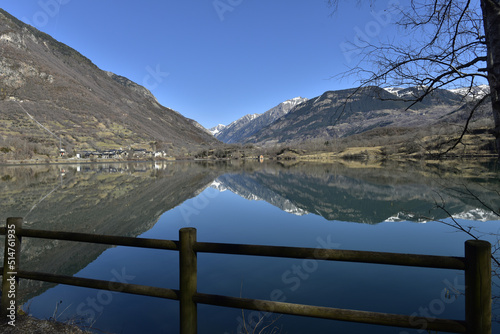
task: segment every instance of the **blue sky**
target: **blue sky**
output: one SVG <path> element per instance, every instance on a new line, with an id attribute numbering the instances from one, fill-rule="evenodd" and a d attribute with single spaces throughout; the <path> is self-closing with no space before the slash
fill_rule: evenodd
<path id="1" fill-rule="evenodd" d="M 354 1 L 341 1 L 338 11 L 332 15 L 327 0 L 302 1 L 296 0 L 193 0 L 189 1 L 73 0 L 5 0 L 1 7 L 18 18 L 76 49 L 102 69 L 124 76 L 150 89 L 160 103 L 198 121 L 207 128 L 220 124 L 226 124 L 248 113 L 261 113 L 288 99 L 299 96 L 310 98 L 320 95 L 325 91 L 353 87 L 355 79 L 340 80 L 330 78 L 347 70 L 353 54 L 344 50 L 341 43 L 352 42 L 361 35 L 375 40 L 393 28 L 394 17 L 381 15 L 388 7 L 389 1 L 378 1 L 374 4 L 356 5 Z"/>

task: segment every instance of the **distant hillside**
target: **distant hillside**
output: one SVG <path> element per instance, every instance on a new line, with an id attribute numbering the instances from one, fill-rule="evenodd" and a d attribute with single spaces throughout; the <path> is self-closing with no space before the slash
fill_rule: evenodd
<path id="1" fill-rule="evenodd" d="M 134 146 L 147 147 L 152 141 L 174 153 L 204 144 L 214 144 L 218 141 L 194 121 L 186 118 L 174 110 L 161 106 L 150 91 L 126 78 L 109 72 L 102 71 L 88 59 L 73 49 L 17 19 L 0 8 L 0 159 L 8 159 L 15 155 L 25 158 L 35 155 L 42 155 L 52 156 L 58 152 L 59 139 L 68 152 L 80 149 L 107 149 Z"/>
<path id="2" fill-rule="evenodd" d="M 212 132 L 216 137 L 218 139 L 226 143 L 240 143 L 245 141 L 249 137 L 288 113 L 296 106 L 308 100 L 307 98 L 297 97 L 283 102 L 262 114 L 247 115 L 234 122 L 227 126 L 217 126 Z"/>
<path id="3" fill-rule="evenodd" d="M 315 139 L 323 139 L 342 138 L 367 132 L 371 130 L 390 129 L 420 129 L 431 132 L 443 127 L 450 129 L 457 124 L 464 125 L 470 109 L 469 102 L 464 100 L 461 95 L 447 90 L 438 90 L 410 108 L 411 102 L 407 101 L 409 96 L 418 96 L 419 92 L 416 88 L 398 89 L 391 91 L 376 87 L 366 87 L 357 91 L 353 89 L 326 92 L 319 96 L 299 105 L 283 117 L 249 137 L 244 141 L 269 145 L 279 143 L 296 143 L 309 141 Z M 488 107 L 483 107 L 476 115 L 475 122 L 485 124 L 489 121 L 490 115 L 486 112 Z"/>

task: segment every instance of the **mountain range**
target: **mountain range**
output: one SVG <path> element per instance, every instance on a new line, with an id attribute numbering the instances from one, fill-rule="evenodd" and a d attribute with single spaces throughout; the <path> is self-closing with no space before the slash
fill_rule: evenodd
<path id="1" fill-rule="evenodd" d="M 418 103 L 413 104 L 411 100 L 419 97 L 423 91 L 415 87 L 403 88 L 366 87 L 359 89 L 350 89 L 326 92 L 310 100 L 304 99 L 299 100 L 288 110 L 273 117 L 262 117 L 276 108 L 274 108 L 258 117 L 248 120 L 247 116 L 232 123 L 226 127 L 219 126 L 211 131 L 217 138 L 226 143 L 255 143 L 265 146 L 277 144 L 300 143 L 321 139 L 327 140 L 352 136 L 383 129 L 403 131 L 422 129 L 430 134 L 447 130 L 451 132 L 464 125 L 474 102 L 489 92 L 488 86 L 478 86 L 471 89 L 466 88 L 449 90 L 438 89 Z M 470 127 L 486 128 L 492 121 L 487 101 L 476 111 Z"/>
<path id="2" fill-rule="evenodd" d="M 75 50 L 17 19 L 6 12 L 0 9 L 0 135 L 2 152 L 20 155 L 23 148 L 28 147 L 32 152 L 48 156 L 58 151 L 60 144 L 68 151 L 88 149 L 113 149 L 131 147 L 148 148 L 151 142 L 155 142 L 176 154 L 201 145 L 215 145 L 219 142 L 199 124 L 175 111 L 159 104 L 149 90 L 122 76 L 101 70 L 88 59 Z"/>

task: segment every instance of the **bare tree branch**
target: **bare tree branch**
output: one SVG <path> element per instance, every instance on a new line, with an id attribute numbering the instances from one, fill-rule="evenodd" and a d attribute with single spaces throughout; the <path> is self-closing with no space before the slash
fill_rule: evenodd
<path id="1" fill-rule="evenodd" d="M 463 130 L 461 134 L 454 144 L 443 153 L 443 155 L 448 153 L 452 150 L 460 143 L 461 143 L 464 136 L 467 133 L 470 122 L 474 114 L 474 113 L 477 109 L 486 99 L 487 98 L 489 98 L 489 94 L 484 96 L 474 105 L 474 106 L 470 112 Z"/>
<path id="2" fill-rule="evenodd" d="M 461 98 L 464 102 L 475 85 L 488 82 L 490 87 L 492 107 L 495 123 L 491 126 L 496 139 L 497 152 L 500 156 L 500 2 L 493 0 L 410 0 L 408 7 L 396 7 L 399 17 L 395 24 L 403 29 L 407 34 L 398 36 L 396 40 L 376 41 L 356 39 L 354 43 L 345 43 L 349 46 L 344 52 L 356 52 L 358 63 L 340 76 L 343 77 L 357 76 L 359 87 L 376 86 L 383 88 L 393 86 L 405 88 L 418 87 L 413 96 L 405 96 L 402 101 L 411 102 L 406 109 L 410 109 L 438 89 L 470 87 Z M 464 137 L 473 115 L 479 104 L 484 103 L 484 98 L 471 111 L 459 140 Z M 339 0 L 328 0 L 334 10 L 338 10 Z M 451 151 L 459 143 L 454 143 L 447 151 Z"/>

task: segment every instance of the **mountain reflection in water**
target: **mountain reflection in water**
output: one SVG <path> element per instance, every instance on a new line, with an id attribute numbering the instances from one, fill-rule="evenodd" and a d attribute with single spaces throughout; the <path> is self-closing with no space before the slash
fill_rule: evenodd
<path id="1" fill-rule="evenodd" d="M 276 165 L 271 165 L 251 172 L 229 173 L 219 176 L 212 186 L 220 191 L 229 190 L 249 200 L 263 200 L 278 207 L 284 211 L 299 215 L 310 213 L 319 215 L 328 220 L 337 220 L 372 224 L 388 221 L 400 220 L 421 221 L 444 218 L 450 213 L 455 217 L 474 220 L 489 220 L 499 218 L 486 208 L 500 208 L 500 203 L 498 174 L 484 166 L 471 175 L 461 174 L 457 169 L 427 168 L 405 165 L 388 168 L 350 168 L 340 165 L 300 165 L 287 167 Z M 437 205 L 445 205 L 447 212 L 437 208 Z"/>
<path id="2" fill-rule="evenodd" d="M 500 208 L 500 181 L 493 162 L 462 162 L 456 165 L 423 163 L 368 166 L 336 164 L 291 164 L 240 162 L 186 162 L 26 166 L 0 166 L 0 219 L 5 222 L 6 217 L 20 216 L 25 218 L 25 225 L 29 228 L 93 233 L 136 237 L 149 232 L 166 212 L 181 207 L 204 191 L 230 191 L 248 200 L 267 202 L 284 211 L 297 216 L 313 215 L 324 218 L 324 224 L 335 224 L 339 221 L 372 224 L 398 220 L 422 222 L 447 218 L 449 214 L 457 218 L 479 221 L 498 220 L 498 216 L 491 211 Z M 97 259 L 110 246 L 24 238 L 21 262 L 23 269 L 67 275 L 74 275 Z M 52 285 L 21 280 L 21 299 L 25 301 L 44 292 Z M 211 216 L 203 217 L 210 225 Z M 216 219 L 225 219 L 221 213 Z M 444 206 L 446 211 L 436 206 Z"/>

